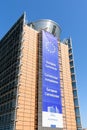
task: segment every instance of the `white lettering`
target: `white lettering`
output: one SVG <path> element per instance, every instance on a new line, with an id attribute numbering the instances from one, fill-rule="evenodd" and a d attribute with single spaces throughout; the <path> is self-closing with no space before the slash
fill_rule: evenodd
<path id="1" fill-rule="evenodd" d="M 59 98 L 59 96 L 57 95 L 45 92 L 45 95 L 48 96 L 56 98 Z"/>
<path id="2" fill-rule="evenodd" d="M 57 81 L 46 78 L 45 79 L 45 80 L 50 82 L 58 84 L 58 82 Z"/>
<path id="3" fill-rule="evenodd" d="M 49 92 L 57 93 L 57 90 L 51 89 L 50 90 L 47 86 L 46 90 Z"/>
<path id="4" fill-rule="evenodd" d="M 57 68 L 54 67 L 46 64 L 45 63 L 45 67 L 48 68 L 49 68 L 53 70 L 57 71 Z"/>
<path id="5" fill-rule="evenodd" d="M 52 63 L 53 62 L 46 61 L 46 63 L 52 66 L 55 66 L 56 68 L 56 64 Z"/>
<path id="6" fill-rule="evenodd" d="M 58 77 L 45 73 L 45 76 L 48 77 L 58 80 Z"/>

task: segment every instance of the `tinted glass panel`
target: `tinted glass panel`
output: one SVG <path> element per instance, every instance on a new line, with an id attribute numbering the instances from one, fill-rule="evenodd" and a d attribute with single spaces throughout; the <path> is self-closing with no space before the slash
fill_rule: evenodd
<path id="1" fill-rule="evenodd" d="M 71 73 L 74 73 L 74 68 L 71 68 Z"/>
<path id="2" fill-rule="evenodd" d="M 75 90 L 76 87 L 76 82 L 72 82 L 72 85 Z"/>
<path id="3" fill-rule="evenodd" d="M 74 102 L 75 106 L 79 106 L 77 97 L 75 100 L 74 98 Z"/>
<path id="4" fill-rule="evenodd" d="M 73 61 L 71 61 L 70 64 L 70 66 L 74 66 Z"/>
<path id="5" fill-rule="evenodd" d="M 71 77 L 73 82 L 75 79 L 75 75 L 72 75 Z"/>
<path id="6" fill-rule="evenodd" d="M 78 126 L 82 125 L 81 124 L 80 118 L 78 117 L 77 116 L 76 121 Z"/>
<path id="7" fill-rule="evenodd" d="M 80 115 L 79 108 L 75 108 L 75 111 L 76 115 Z"/>
<path id="8" fill-rule="evenodd" d="M 77 97 L 77 90 L 74 90 L 73 93 L 74 97 Z"/>

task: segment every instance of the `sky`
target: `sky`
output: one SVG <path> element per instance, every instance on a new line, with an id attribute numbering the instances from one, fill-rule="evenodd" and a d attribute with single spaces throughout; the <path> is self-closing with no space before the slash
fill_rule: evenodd
<path id="1" fill-rule="evenodd" d="M 87 39 L 87 0 L 0 0 L 0 40 L 5 34 L 17 20 L 23 13 L 24 12 L 26 12 L 27 18 L 27 19 L 29 22 L 38 20 L 39 19 L 50 19 L 58 23 L 60 26 L 62 30 L 61 35 L 61 40 L 64 40 L 62 39 L 70 37 L 72 38 L 72 42 L 73 48 L 74 58 L 76 73 L 76 77 L 78 90 L 78 94 L 79 100 L 80 110 L 81 116 L 82 126 L 87 128 L 87 85 L 87 42 L 86 37 Z"/>

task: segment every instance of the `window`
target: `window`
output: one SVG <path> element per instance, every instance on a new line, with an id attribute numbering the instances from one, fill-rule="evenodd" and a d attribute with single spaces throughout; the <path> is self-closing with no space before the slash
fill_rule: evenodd
<path id="1" fill-rule="evenodd" d="M 77 97 L 75 100 L 74 98 L 74 102 L 75 106 L 79 106 Z"/>
<path id="2" fill-rule="evenodd" d="M 15 112 L 13 110 L 11 113 L 11 121 L 13 121 L 15 117 Z"/>
<path id="3" fill-rule="evenodd" d="M 55 35 L 56 27 L 54 24 L 53 27 L 52 34 Z"/>
<path id="4" fill-rule="evenodd" d="M 76 89 L 76 82 L 72 82 L 73 89 Z"/>
<path id="5" fill-rule="evenodd" d="M 74 97 L 77 97 L 77 90 L 73 90 L 73 93 Z"/>
<path id="6" fill-rule="evenodd" d="M 72 49 L 69 49 L 69 53 L 72 53 Z"/>
<path id="7" fill-rule="evenodd" d="M 77 117 L 76 120 L 77 125 L 80 126 L 81 124 L 80 117 Z"/>
<path id="8" fill-rule="evenodd" d="M 69 58 L 71 61 L 73 59 L 72 55 L 70 55 Z"/>
<path id="9" fill-rule="evenodd" d="M 75 112 L 78 117 L 80 115 L 79 108 L 75 108 Z"/>
<path id="10" fill-rule="evenodd" d="M 82 130 L 82 128 L 77 128 L 77 130 Z"/>
<path id="11" fill-rule="evenodd" d="M 71 61 L 70 64 L 70 66 L 74 66 L 73 61 Z"/>
<path id="12" fill-rule="evenodd" d="M 74 68 L 69 69 L 71 70 L 71 73 L 74 73 Z"/>
<path id="13" fill-rule="evenodd" d="M 75 75 L 72 75 L 71 77 L 73 82 L 75 79 Z"/>

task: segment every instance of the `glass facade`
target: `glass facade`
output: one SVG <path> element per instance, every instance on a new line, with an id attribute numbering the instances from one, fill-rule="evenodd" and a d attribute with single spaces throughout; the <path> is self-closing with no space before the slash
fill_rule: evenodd
<path id="1" fill-rule="evenodd" d="M 15 114 L 16 104 L 17 92 L 18 78 L 19 70 L 20 58 L 19 58 L 21 54 L 21 49 L 20 51 L 21 46 L 21 42 L 23 26 L 23 15 L 12 28 L 5 36 L 0 42 L 0 130 L 13 130 L 13 129 L 15 126 Z"/>
<path id="2" fill-rule="evenodd" d="M 67 42 L 69 50 L 68 53 L 69 51 L 70 68 L 71 74 L 72 83 L 73 93 L 74 106 L 75 112 L 75 116 L 76 120 L 77 130 L 82 130 L 81 121 L 80 117 L 79 104 L 78 99 L 77 88 L 76 81 L 74 67 L 75 69 L 74 64 L 73 54 L 72 47 L 72 43 L 71 39 L 67 39 Z"/>

